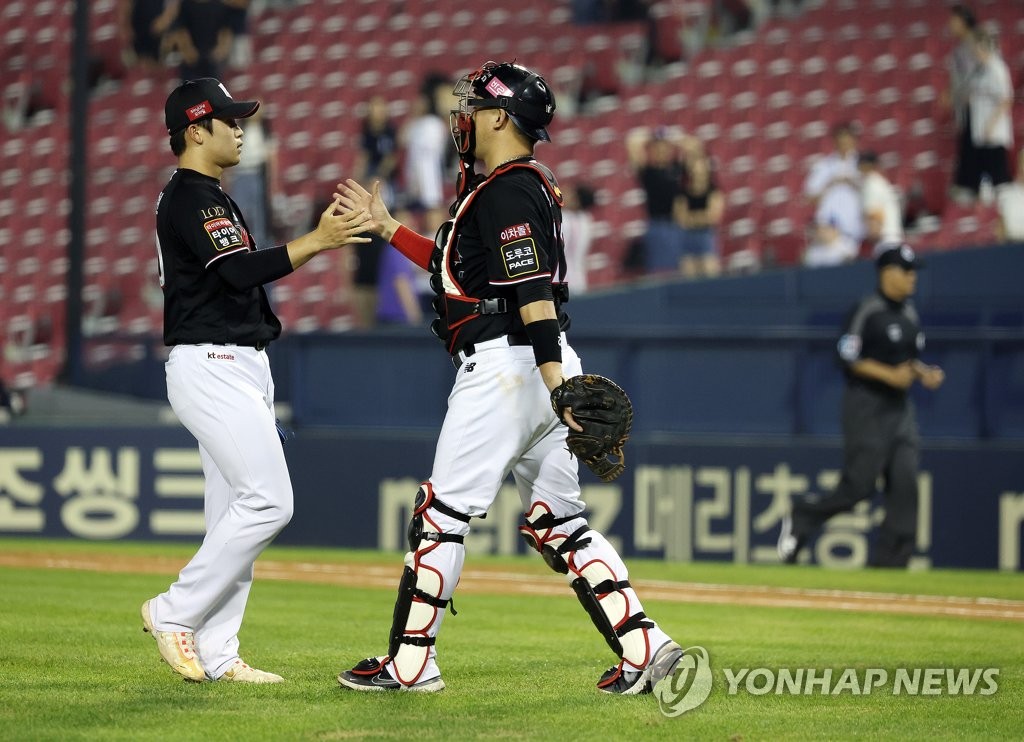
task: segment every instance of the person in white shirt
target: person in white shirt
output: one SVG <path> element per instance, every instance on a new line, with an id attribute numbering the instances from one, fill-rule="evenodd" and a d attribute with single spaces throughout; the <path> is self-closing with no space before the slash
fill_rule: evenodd
<path id="1" fill-rule="evenodd" d="M 975 33 L 975 51 L 978 63 L 968 82 L 969 113 L 967 120 L 971 136 L 972 151 L 966 154 L 958 169 L 958 185 L 978 194 L 983 179 L 987 176 L 992 186 L 998 186 L 1011 181 L 1007 152 L 1014 142 L 1011 115 L 1013 100 L 1013 88 L 1008 67 L 1000 55 L 994 38 L 983 30 Z"/>
<path id="2" fill-rule="evenodd" d="M 859 253 L 859 242 L 855 241 L 838 228 L 835 220 L 816 223 L 813 227 L 808 246 L 804 252 L 803 263 L 805 267 L 815 268 L 836 266 L 841 265 L 854 261 Z"/>
<path id="3" fill-rule="evenodd" d="M 1018 154 L 1016 176 L 1014 181 L 999 188 L 997 192 L 997 200 L 999 219 L 997 230 L 1000 241 L 1005 242 L 1024 242 L 1024 149 Z"/>
<path id="4" fill-rule="evenodd" d="M 590 212 L 595 202 L 594 190 L 584 184 L 565 188 L 562 215 L 562 232 L 567 268 L 566 272 L 570 285 L 571 296 L 578 296 L 587 292 L 588 288 L 588 258 L 593 238 L 593 218 Z"/>
<path id="5" fill-rule="evenodd" d="M 842 124 L 832 130 L 836 151 L 815 162 L 805 182 L 804 191 L 816 206 L 815 223 L 823 225 L 833 224 L 841 233 L 859 245 L 865 234 L 862 207 L 855 134 L 850 124 Z"/>
<path id="6" fill-rule="evenodd" d="M 901 242 L 903 238 L 902 218 L 899 195 L 893 185 L 879 170 L 877 154 L 871 151 L 863 151 L 858 160 L 861 177 L 861 195 L 863 203 L 866 238 L 872 241 L 882 241 Z"/>
<path id="7" fill-rule="evenodd" d="M 957 45 L 946 55 L 945 64 L 949 81 L 940 98 L 941 105 L 952 113 L 956 131 L 956 168 L 954 174 L 952 194 L 958 199 L 970 199 L 969 190 L 959 184 L 967 179 L 967 172 L 963 169 L 970 160 L 973 147 L 967 121 L 969 113 L 968 98 L 968 86 L 971 75 L 977 63 L 974 47 L 974 36 L 977 20 L 973 12 L 963 4 L 956 4 L 949 9 L 948 30 Z"/>
<path id="8" fill-rule="evenodd" d="M 446 80 L 430 75 L 424 83 L 423 88 L 414 108 L 412 116 L 401 133 L 400 138 L 405 150 L 403 176 L 408 207 L 426 212 L 425 219 L 429 224 L 440 223 L 445 219 L 445 160 L 450 144 L 451 134 L 448 124 L 437 111 L 448 109 L 440 106 L 438 89 L 443 86 L 446 94 L 451 85 Z"/>

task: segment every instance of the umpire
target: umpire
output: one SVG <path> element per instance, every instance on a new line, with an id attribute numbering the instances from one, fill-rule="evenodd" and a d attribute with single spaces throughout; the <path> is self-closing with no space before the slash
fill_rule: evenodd
<path id="1" fill-rule="evenodd" d="M 847 379 L 842 410 L 842 424 L 844 439 L 844 463 L 840 481 L 833 493 L 824 497 L 810 496 L 793 502 L 791 513 L 784 517 L 778 544 L 780 560 L 793 564 L 802 549 L 831 516 L 852 510 L 858 502 L 873 497 L 879 475 L 884 476 L 886 509 L 871 564 L 880 567 L 906 567 L 915 543 L 918 500 L 917 478 L 919 440 L 914 406 L 907 392 L 916 380 L 931 391 L 942 385 L 945 373 L 938 367 L 926 365 L 917 358 L 925 343 L 916 311 L 910 299 L 915 289 L 918 269 L 924 266 L 908 245 L 900 244 L 885 249 L 877 256 L 878 291 L 862 299 L 853 309 L 838 344 L 838 354 Z"/>

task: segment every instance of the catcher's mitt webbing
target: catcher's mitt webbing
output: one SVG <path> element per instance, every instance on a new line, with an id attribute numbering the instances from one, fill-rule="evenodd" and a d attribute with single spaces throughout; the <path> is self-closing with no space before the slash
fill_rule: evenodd
<path id="1" fill-rule="evenodd" d="M 560 422 L 564 422 L 563 411 L 571 407 L 572 415 L 583 429 L 581 433 L 570 428 L 567 437 L 567 446 L 571 453 L 579 458 L 603 481 L 612 481 L 624 471 L 625 464 L 623 448 L 630 434 L 633 416 L 632 404 L 623 389 L 608 378 L 592 374 L 585 374 L 566 379 L 551 394 L 552 407 Z"/>

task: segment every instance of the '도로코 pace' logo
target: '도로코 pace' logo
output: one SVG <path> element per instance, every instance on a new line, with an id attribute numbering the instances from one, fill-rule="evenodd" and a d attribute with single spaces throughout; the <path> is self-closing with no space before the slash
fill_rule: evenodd
<path id="1" fill-rule="evenodd" d="M 676 717 L 703 704 L 710 695 L 712 684 L 712 674 L 708 652 L 703 647 L 694 646 L 684 650 L 681 658 L 667 675 L 653 677 L 654 687 L 653 691 L 658 700 L 661 711 L 665 716 Z"/>

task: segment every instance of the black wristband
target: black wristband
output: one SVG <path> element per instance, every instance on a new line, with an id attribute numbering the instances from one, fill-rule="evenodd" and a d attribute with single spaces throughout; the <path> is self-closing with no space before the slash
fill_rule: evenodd
<path id="1" fill-rule="evenodd" d="M 562 358 L 560 342 L 560 327 L 557 319 L 545 319 L 526 324 L 525 329 L 533 347 L 536 362 L 538 367 L 549 362 L 561 362 Z"/>

